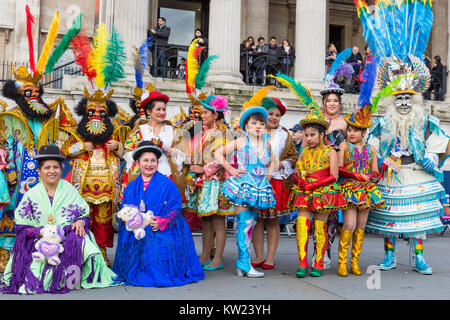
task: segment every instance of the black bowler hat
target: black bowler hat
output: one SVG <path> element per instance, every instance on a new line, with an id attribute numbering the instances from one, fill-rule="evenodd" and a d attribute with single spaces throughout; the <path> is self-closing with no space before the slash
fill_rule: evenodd
<path id="1" fill-rule="evenodd" d="M 147 152 L 151 152 L 155 154 L 158 160 L 160 158 L 162 154 L 162 150 L 152 142 L 150 141 L 143 141 L 141 142 L 140 142 L 137 148 L 133 151 L 132 156 L 135 161 L 139 158 L 142 153 Z"/>
<path id="2" fill-rule="evenodd" d="M 55 145 L 43 145 L 45 146 L 41 146 L 37 155 L 33 158 L 38 161 L 49 160 L 53 160 L 62 161 L 66 159 L 66 157 L 60 153 L 60 149 Z"/>

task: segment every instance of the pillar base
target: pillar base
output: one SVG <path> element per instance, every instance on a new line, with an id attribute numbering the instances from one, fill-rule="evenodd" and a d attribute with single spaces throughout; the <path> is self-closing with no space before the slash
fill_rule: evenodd
<path id="1" fill-rule="evenodd" d="M 242 79 L 242 75 L 240 73 L 230 72 L 211 72 L 208 76 L 208 82 L 216 84 L 228 84 L 241 85 L 245 85 L 245 84 Z"/>

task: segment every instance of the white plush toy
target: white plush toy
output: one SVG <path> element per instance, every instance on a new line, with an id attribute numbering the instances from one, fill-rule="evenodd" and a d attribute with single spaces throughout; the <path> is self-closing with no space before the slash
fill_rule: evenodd
<path id="1" fill-rule="evenodd" d="M 52 224 L 48 224 L 41 230 L 42 238 L 36 243 L 35 248 L 38 250 L 32 254 L 33 260 L 37 262 L 42 262 L 47 261 L 48 264 L 56 266 L 60 264 L 59 254 L 65 250 L 61 244 L 65 237 L 62 230 L 59 226 Z"/>
<path id="2" fill-rule="evenodd" d="M 136 239 L 139 240 L 143 239 L 145 237 L 146 233 L 144 229 L 149 225 L 151 217 L 153 216 L 153 211 L 149 210 L 143 214 L 137 207 L 131 206 L 124 206 L 116 215 L 125 222 L 127 231 L 133 231 Z"/>

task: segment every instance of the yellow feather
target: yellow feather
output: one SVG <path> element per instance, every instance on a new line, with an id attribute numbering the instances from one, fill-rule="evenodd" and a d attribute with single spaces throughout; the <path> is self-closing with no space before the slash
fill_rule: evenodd
<path id="1" fill-rule="evenodd" d="M 36 72 L 39 74 L 43 74 L 51 52 L 53 48 L 54 41 L 58 34 L 58 33 L 60 22 L 59 12 L 57 10 L 52 21 L 52 22 L 41 54 L 38 61 L 36 68 Z"/>
<path id="2" fill-rule="evenodd" d="M 104 81 L 105 77 L 104 72 L 103 74 L 103 69 L 106 63 L 106 58 L 105 60 L 107 46 L 108 44 L 109 35 L 106 29 L 106 24 L 102 23 L 97 26 L 96 33 L 93 39 L 93 48 L 92 53 L 89 59 L 91 68 L 90 70 L 95 69 L 97 74 L 96 79 L 96 86 L 99 88 L 103 88 L 105 85 Z"/>
<path id="3" fill-rule="evenodd" d="M 188 72 L 187 71 L 188 77 L 188 84 L 189 88 L 191 88 L 192 92 L 195 92 L 195 86 L 196 74 L 197 76 L 199 70 L 198 61 L 194 56 L 194 52 L 197 47 L 196 45 L 200 39 L 201 38 L 198 38 L 193 41 L 189 47 L 188 54 L 187 64 Z"/>
<path id="4" fill-rule="evenodd" d="M 275 86 L 268 86 L 264 87 L 255 93 L 250 100 L 246 102 L 243 106 L 243 110 L 244 110 L 249 107 L 258 106 L 260 106 L 263 99 L 267 95 L 269 91 L 273 89 L 277 89 L 277 87 Z"/>

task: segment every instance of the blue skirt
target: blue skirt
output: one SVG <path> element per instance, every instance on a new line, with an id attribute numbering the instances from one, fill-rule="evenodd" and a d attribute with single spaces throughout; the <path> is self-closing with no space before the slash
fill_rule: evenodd
<path id="1" fill-rule="evenodd" d="M 180 213 L 175 219 L 176 223 L 172 223 L 163 231 L 152 231 L 151 226 L 146 227 L 146 237 L 140 240 L 136 240 L 133 233 L 126 230 L 125 226 L 121 221 L 119 225 L 118 240 L 113 270 L 119 276 L 114 280 L 125 285 L 151 287 L 165 287 L 180 286 L 204 279 L 204 274 L 196 253 L 195 247 L 189 227 L 184 217 Z"/>
<path id="2" fill-rule="evenodd" d="M 253 176 L 249 174 L 245 174 L 239 178 L 229 177 L 223 184 L 221 190 L 228 200 L 235 205 L 246 207 L 252 207 L 256 209 L 268 209 L 274 207 L 276 204 L 276 199 L 271 185 L 265 176 Z"/>

